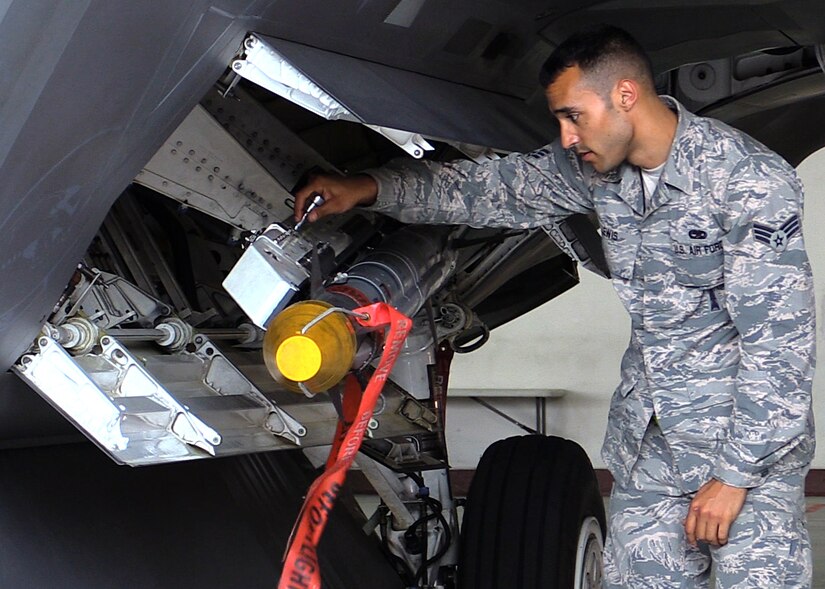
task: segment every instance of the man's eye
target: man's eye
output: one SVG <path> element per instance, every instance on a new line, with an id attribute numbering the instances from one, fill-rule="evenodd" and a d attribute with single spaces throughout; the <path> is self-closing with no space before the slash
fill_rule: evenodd
<path id="1" fill-rule="evenodd" d="M 580 115 L 578 114 L 580 113 L 570 113 L 568 116 L 569 120 L 574 123 L 578 121 Z"/>

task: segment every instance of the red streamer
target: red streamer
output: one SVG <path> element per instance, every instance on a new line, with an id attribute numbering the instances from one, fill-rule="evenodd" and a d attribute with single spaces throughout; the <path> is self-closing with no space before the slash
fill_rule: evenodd
<path id="1" fill-rule="evenodd" d="M 278 589 L 321 589 L 321 580 L 317 552 L 317 547 L 326 524 L 347 473 L 359 450 L 379 396 L 396 360 L 402 350 L 404 342 L 412 326 L 411 320 L 385 303 L 377 303 L 372 305 L 355 309 L 356 313 L 367 314 L 367 319 L 357 318 L 358 322 L 365 327 L 380 328 L 389 326 L 389 332 L 381 359 L 361 398 L 356 417 L 341 439 L 340 434 L 343 430 L 339 423 L 339 430 L 325 470 L 311 485 L 291 537 Z M 352 389 L 352 380 L 347 385 L 347 393 Z"/>

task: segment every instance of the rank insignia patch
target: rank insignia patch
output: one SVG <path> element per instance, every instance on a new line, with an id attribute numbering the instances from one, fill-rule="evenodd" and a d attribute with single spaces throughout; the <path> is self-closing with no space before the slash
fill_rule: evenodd
<path id="1" fill-rule="evenodd" d="M 781 252 L 785 251 L 788 242 L 795 234 L 799 232 L 801 225 L 798 215 L 792 215 L 778 228 L 776 228 L 756 223 L 753 224 L 753 233 L 756 240 L 768 245 L 777 252 Z"/>

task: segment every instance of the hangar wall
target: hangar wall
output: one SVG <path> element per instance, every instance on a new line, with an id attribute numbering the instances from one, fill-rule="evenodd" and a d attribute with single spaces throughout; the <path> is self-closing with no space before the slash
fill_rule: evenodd
<path id="1" fill-rule="evenodd" d="M 532 312 L 494 331 L 488 344 L 477 352 L 455 357 L 450 384 L 450 389 L 482 389 L 491 393 L 497 389 L 560 389 L 566 391 L 565 397 L 547 400 L 547 433 L 575 440 L 585 448 L 597 469 L 605 467 L 599 453 L 604 431 L 610 397 L 619 379 L 619 363 L 629 338 L 629 320 L 609 281 L 583 270 L 580 285 Z M 806 205 L 803 231 L 814 271 L 818 318 L 818 370 L 814 385 L 814 409 L 819 426 L 817 433 L 819 451 L 813 463 L 813 468 L 825 468 L 825 300 L 825 181 L 825 153 L 824 149 L 808 158 L 797 168 L 806 188 Z M 453 468 L 474 468 L 485 448 L 496 439 L 526 433 L 469 399 L 451 398 L 447 412 L 448 441 Z M 535 405 L 534 400 L 487 398 L 488 402 L 528 425 L 535 426 Z"/>

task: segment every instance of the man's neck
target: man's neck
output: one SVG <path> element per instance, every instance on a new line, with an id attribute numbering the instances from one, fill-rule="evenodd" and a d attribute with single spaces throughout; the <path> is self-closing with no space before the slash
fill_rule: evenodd
<path id="1" fill-rule="evenodd" d="M 678 122 L 678 115 L 673 111 L 656 96 L 651 96 L 644 99 L 636 113 L 636 119 L 634 123 L 634 134 L 627 160 L 631 164 L 641 168 L 651 169 L 661 165 L 667 160 L 676 133 Z"/>

